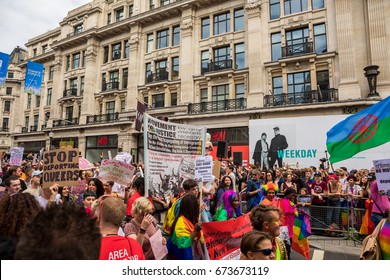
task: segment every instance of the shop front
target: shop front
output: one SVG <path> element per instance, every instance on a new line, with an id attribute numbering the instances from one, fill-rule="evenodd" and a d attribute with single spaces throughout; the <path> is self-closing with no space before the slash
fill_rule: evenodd
<path id="1" fill-rule="evenodd" d="M 113 159 L 118 153 L 118 135 L 104 135 L 102 136 L 90 136 L 86 137 L 86 159 L 92 162 L 100 162 L 104 158 L 109 158 L 110 152 Z"/>

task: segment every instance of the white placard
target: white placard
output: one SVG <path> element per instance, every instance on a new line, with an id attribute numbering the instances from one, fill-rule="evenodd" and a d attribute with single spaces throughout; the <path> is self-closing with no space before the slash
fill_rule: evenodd
<path id="1" fill-rule="evenodd" d="M 212 181 L 213 161 L 212 156 L 203 156 L 199 157 L 196 157 L 195 162 L 195 178 L 197 178 L 198 182 L 212 182 Z"/>
<path id="2" fill-rule="evenodd" d="M 101 163 L 99 174 L 99 178 L 104 181 L 113 181 L 118 183 L 122 185 L 127 185 L 131 180 L 134 174 L 135 169 L 132 165 L 116 160 L 103 159 Z"/>
<path id="3" fill-rule="evenodd" d="M 383 191 L 386 193 L 390 192 L 390 159 L 383 159 L 381 160 L 374 160 L 373 162 L 375 170 L 376 175 L 376 179 L 379 191 Z"/>

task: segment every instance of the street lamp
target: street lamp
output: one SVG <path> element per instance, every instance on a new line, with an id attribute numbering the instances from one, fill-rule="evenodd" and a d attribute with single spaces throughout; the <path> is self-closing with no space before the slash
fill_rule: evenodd
<path id="1" fill-rule="evenodd" d="M 378 76 L 380 72 L 378 70 L 379 66 L 375 65 L 370 65 L 364 68 L 365 73 L 365 77 L 367 78 L 369 86 L 369 92 L 368 97 L 374 97 L 379 96 L 378 92 L 376 91 L 377 83 L 377 76 Z"/>
<path id="2" fill-rule="evenodd" d="M 49 135 L 49 150 L 52 150 L 52 141 L 54 136 L 54 132 L 52 131 L 50 131 L 48 135 Z"/>

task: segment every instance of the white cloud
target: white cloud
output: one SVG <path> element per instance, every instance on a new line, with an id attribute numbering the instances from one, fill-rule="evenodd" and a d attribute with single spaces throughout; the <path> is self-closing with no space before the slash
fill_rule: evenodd
<path id="1" fill-rule="evenodd" d="M 68 11 L 93 1 L 91 0 L 0 0 L 0 52 L 9 53 L 17 46 L 24 48 L 28 40 L 55 28 L 59 26 L 59 22 L 66 16 Z"/>

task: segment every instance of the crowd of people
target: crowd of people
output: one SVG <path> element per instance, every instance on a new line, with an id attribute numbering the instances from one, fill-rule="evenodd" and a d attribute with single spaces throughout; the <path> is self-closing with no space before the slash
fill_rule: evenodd
<path id="1" fill-rule="evenodd" d="M 390 218 L 389 214 L 390 204 L 388 195 L 379 192 L 374 170 L 348 170 L 342 167 L 333 172 L 313 167 L 303 169 L 283 168 L 269 169 L 251 164 L 246 168 L 228 163 L 226 168 L 221 170 L 221 175 L 210 182 L 199 183 L 192 179 L 185 179 L 178 194 L 169 196 L 169 200 L 145 193 L 145 181 L 141 172 L 137 172 L 128 186 L 118 186 L 114 181 L 101 181 L 98 170 L 80 170 L 79 181 L 86 186 L 80 193 L 72 192 L 73 186 L 62 186 L 58 182 L 47 188 L 43 188 L 42 169 L 25 160 L 22 166 L 2 165 L 0 201 L 0 259 L 74 259 L 133 260 L 174 259 L 207 259 L 204 243 L 205 238 L 201 223 L 234 220 L 248 213 L 253 229 L 241 238 L 241 260 L 265 259 L 270 260 L 283 260 L 290 259 L 294 220 L 298 213 L 303 213 L 309 217 L 314 227 L 319 215 L 317 206 L 326 206 L 327 210 L 323 225 L 339 224 L 341 217 L 340 209 L 345 206 L 365 209 L 372 223 L 371 232 L 383 218 L 387 219 L 378 237 L 383 248 L 382 257 L 390 260 L 389 238 Z M 143 165 L 139 162 L 137 169 L 142 169 Z M 241 199 L 247 203 L 241 204 Z"/>

